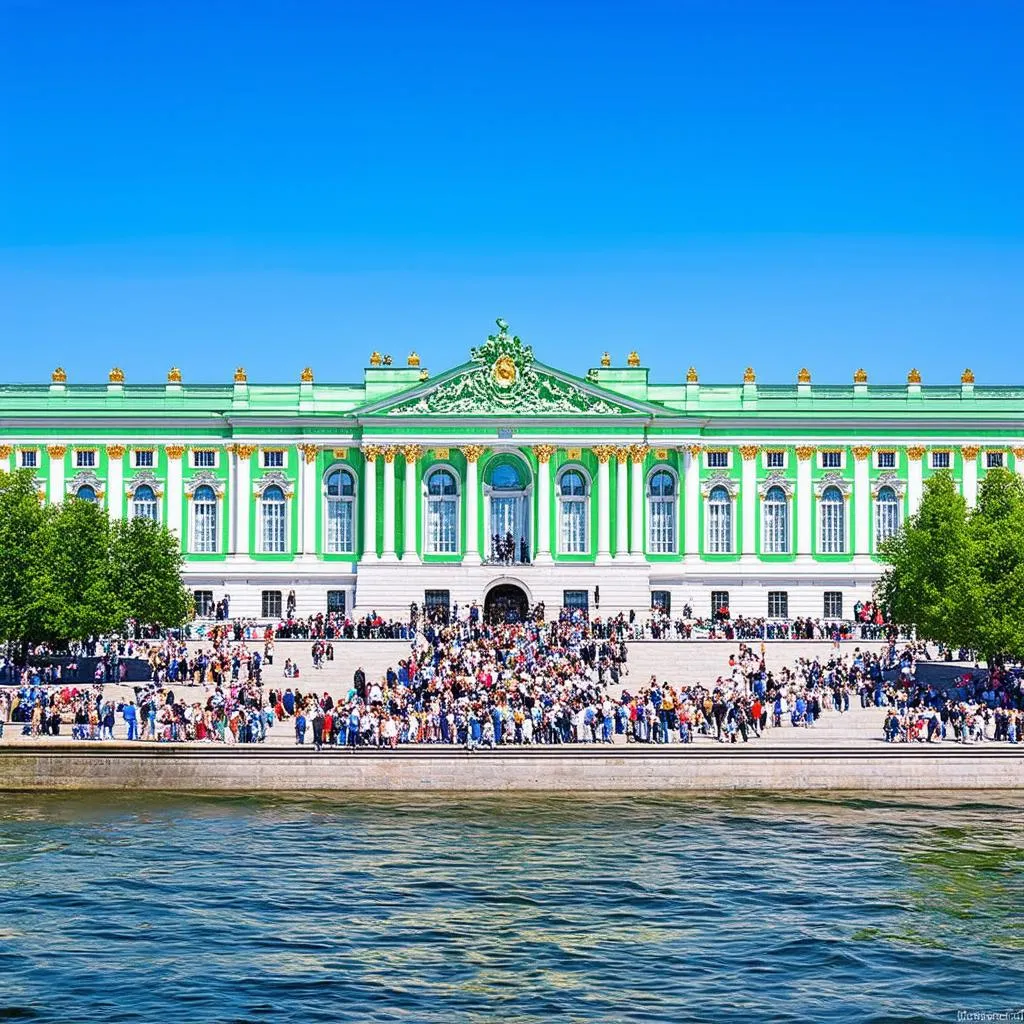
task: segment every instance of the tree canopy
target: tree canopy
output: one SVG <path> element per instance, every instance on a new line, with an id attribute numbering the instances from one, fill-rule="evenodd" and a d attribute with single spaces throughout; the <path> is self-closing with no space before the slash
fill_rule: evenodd
<path id="1" fill-rule="evenodd" d="M 927 480 L 920 508 L 897 535 L 883 544 L 880 557 L 889 565 L 876 587 L 877 596 L 897 623 L 915 627 L 920 636 L 952 646 L 971 649 L 991 662 L 1003 658 L 1024 659 L 1024 480 L 1005 469 L 991 469 L 980 485 L 976 508 L 969 509 L 949 473 L 938 473 Z"/>
<path id="2" fill-rule="evenodd" d="M 191 610 L 191 597 L 182 584 L 183 561 L 177 539 L 165 527 L 147 519 L 113 520 L 95 503 L 72 498 L 59 505 L 42 505 L 31 470 L 0 475 L 0 641 L 29 645 L 45 643 L 58 647 L 93 636 L 125 633 L 132 621 L 142 626 L 173 627 L 183 625 Z"/>

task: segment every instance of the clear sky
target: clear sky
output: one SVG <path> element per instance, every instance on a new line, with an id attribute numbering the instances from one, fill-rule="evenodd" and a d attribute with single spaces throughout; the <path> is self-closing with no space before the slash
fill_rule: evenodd
<path id="1" fill-rule="evenodd" d="M 1024 381 L 1024 63 L 1024 4 L 1017 0 L 807 0 L 714 0 L 418 3 L 270 0 L 109 0 L 0 0 L 0 378 L 44 381 L 59 362 L 73 381 L 101 381 L 115 363 L 134 381 L 161 381 L 172 362 L 192 381 L 226 381 L 241 362 L 254 380 L 294 380 L 308 362 L 321 380 L 357 380 L 373 348 L 403 359 L 413 347 L 435 373 L 461 361 L 503 315 L 543 361 L 581 373 L 608 348 L 618 363 L 636 347 L 657 380 L 678 380 L 692 362 L 706 381 L 738 381 L 747 363 L 767 382 L 792 381 L 803 364 L 821 381 L 843 382 L 862 364 L 875 381 L 900 382 L 916 364 L 927 382 L 954 382 L 969 364 L 982 382 Z"/>

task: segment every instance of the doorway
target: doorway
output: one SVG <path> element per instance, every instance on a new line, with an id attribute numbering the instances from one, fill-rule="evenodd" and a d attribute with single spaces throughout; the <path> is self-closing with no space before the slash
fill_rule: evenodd
<path id="1" fill-rule="evenodd" d="M 484 609 L 485 621 L 490 624 L 514 623 L 526 621 L 529 612 L 528 597 L 521 587 L 511 584 L 502 584 L 491 589 L 485 598 Z"/>

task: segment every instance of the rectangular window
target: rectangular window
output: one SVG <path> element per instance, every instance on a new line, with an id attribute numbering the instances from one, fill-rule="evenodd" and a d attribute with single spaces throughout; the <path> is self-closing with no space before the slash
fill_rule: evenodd
<path id="1" fill-rule="evenodd" d="M 768 618 L 779 618 L 783 619 L 788 618 L 788 592 L 784 591 L 768 591 Z"/>
<path id="2" fill-rule="evenodd" d="M 265 468 L 284 468 L 284 450 L 265 450 L 263 453 L 263 464 Z"/>
<path id="3" fill-rule="evenodd" d="M 729 462 L 729 455 L 728 451 L 716 451 L 712 450 L 707 452 L 707 468 L 728 468 Z"/>
<path id="4" fill-rule="evenodd" d="M 426 590 L 424 594 L 424 612 L 427 620 L 437 622 L 447 622 L 450 611 L 450 590 Z"/>
<path id="5" fill-rule="evenodd" d="M 154 452 L 151 450 L 135 450 L 134 455 L 136 468 L 152 468 L 154 464 Z"/>
<path id="6" fill-rule="evenodd" d="M 880 469 L 895 469 L 896 465 L 896 455 L 895 451 L 881 451 L 877 453 L 877 467 Z"/>
<path id="7" fill-rule="evenodd" d="M 1004 453 L 1000 451 L 990 451 L 986 453 L 986 468 L 1001 468 L 1004 464 Z"/>
<path id="8" fill-rule="evenodd" d="M 714 619 L 725 619 L 729 618 L 729 591 L 711 591 L 711 614 Z"/>
<path id="9" fill-rule="evenodd" d="M 950 468 L 950 451 L 934 451 L 931 455 L 931 465 L 933 470 L 944 470 Z"/>
<path id="10" fill-rule="evenodd" d="M 570 609 L 576 609 L 586 611 L 589 609 L 589 591 L 585 590 L 565 590 L 563 593 L 563 607 Z"/>
<path id="11" fill-rule="evenodd" d="M 843 615 L 843 597 L 842 592 L 836 591 L 826 591 L 824 594 L 824 618 L 832 620 L 842 619 Z"/>
<path id="12" fill-rule="evenodd" d="M 96 452 L 93 450 L 78 450 L 76 453 L 76 468 L 94 468 L 96 464 Z"/>
<path id="13" fill-rule="evenodd" d="M 36 450 L 22 450 L 20 454 L 20 462 L 21 468 L 37 468 L 38 464 L 38 454 Z"/>
<path id="14" fill-rule="evenodd" d="M 821 463 L 821 468 L 826 469 L 842 469 L 842 452 L 838 450 L 825 450 L 820 453 Z"/>
<path id="15" fill-rule="evenodd" d="M 766 452 L 766 467 L 770 469 L 781 469 L 785 467 L 785 452 L 780 450 L 770 450 Z"/>
<path id="16" fill-rule="evenodd" d="M 214 615 L 214 605 L 213 592 L 208 590 L 197 590 L 193 592 L 195 607 L 195 615 L 199 618 L 212 618 Z"/>
<path id="17" fill-rule="evenodd" d="M 346 593 L 342 590 L 329 590 L 327 593 L 327 613 L 333 613 L 344 614 L 346 611 Z"/>
<path id="18" fill-rule="evenodd" d="M 272 619 L 280 619 L 282 612 L 282 591 L 266 590 L 262 592 L 262 617 Z"/>
<path id="19" fill-rule="evenodd" d="M 670 591 L 664 590 L 657 590 L 651 592 L 651 607 L 652 611 L 659 611 L 667 615 L 671 615 L 671 595 Z"/>
<path id="20" fill-rule="evenodd" d="M 216 465 L 216 454 L 214 450 L 206 449 L 198 449 L 193 451 L 193 463 L 196 468 L 214 468 Z"/>

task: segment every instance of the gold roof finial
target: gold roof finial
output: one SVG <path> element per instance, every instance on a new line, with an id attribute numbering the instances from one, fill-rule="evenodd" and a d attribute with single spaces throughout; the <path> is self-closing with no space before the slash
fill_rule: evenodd
<path id="1" fill-rule="evenodd" d="M 805 384 L 811 383 L 811 372 L 805 367 L 800 369 L 797 379 L 798 383 Z"/>
<path id="2" fill-rule="evenodd" d="M 235 369 L 233 380 L 237 384 L 243 384 L 247 383 L 247 374 L 244 367 L 240 366 Z"/>
<path id="3" fill-rule="evenodd" d="M 859 368 L 854 372 L 853 380 L 855 384 L 866 384 L 868 381 L 868 375 L 865 369 Z"/>
<path id="4" fill-rule="evenodd" d="M 314 379 L 314 374 L 311 366 L 307 366 L 301 371 L 300 378 L 301 383 L 313 383 Z"/>
<path id="5" fill-rule="evenodd" d="M 371 353 L 369 362 L 371 367 L 376 367 L 382 365 L 382 359 L 381 355 L 377 350 Z"/>
<path id="6" fill-rule="evenodd" d="M 601 357 L 600 363 L 601 367 L 611 367 L 611 358 L 609 352 L 605 351 Z"/>
<path id="7" fill-rule="evenodd" d="M 412 351 L 407 358 L 407 365 L 410 367 L 420 367 L 420 357 L 416 351 Z"/>
<path id="8" fill-rule="evenodd" d="M 177 367 L 173 367 L 168 371 L 167 378 L 167 383 L 180 384 L 182 381 L 182 371 Z"/>
<path id="9" fill-rule="evenodd" d="M 637 350 L 632 350 L 627 357 L 627 363 L 629 367 L 635 368 L 640 366 L 640 358 Z"/>
<path id="10" fill-rule="evenodd" d="M 919 370 L 915 368 L 912 368 L 907 375 L 907 380 L 908 384 L 920 384 L 922 379 Z"/>
<path id="11" fill-rule="evenodd" d="M 51 375 L 51 382 L 57 384 L 62 384 L 66 383 L 67 379 L 66 371 L 62 367 L 58 366 L 54 370 Z"/>
<path id="12" fill-rule="evenodd" d="M 973 372 L 969 367 L 963 371 L 961 378 L 961 384 L 975 384 L 975 376 Z"/>
<path id="13" fill-rule="evenodd" d="M 695 366 L 690 366 L 686 374 L 686 383 L 698 383 L 699 379 Z"/>
<path id="14" fill-rule="evenodd" d="M 108 374 L 108 382 L 114 384 L 123 384 L 125 379 L 124 371 L 118 367 L 113 367 Z"/>
<path id="15" fill-rule="evenodd" d="M 754 369 L 752 367 L 748 366 L 745 371 L 743 377 L 743 384 L 751 384 L 756 382 L 756 377 Z"/>

